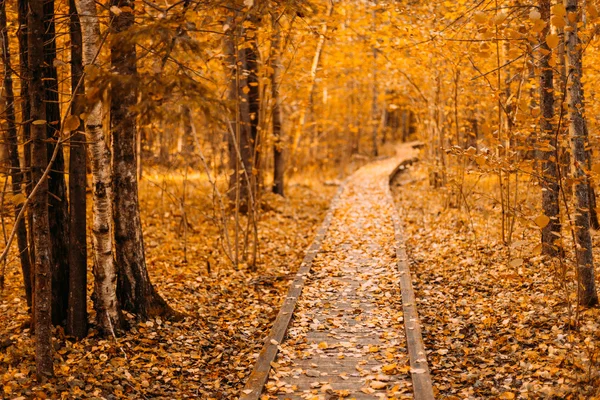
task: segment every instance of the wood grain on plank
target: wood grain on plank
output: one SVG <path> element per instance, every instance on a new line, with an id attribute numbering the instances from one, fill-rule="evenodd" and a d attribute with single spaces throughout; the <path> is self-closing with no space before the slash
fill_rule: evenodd
<path id="1" fill-rule="evenodd" d="M 239 399 L 242 400 L 258 400 L 261 395 L 269 374 L 271 367 L 271 363 L 274 361 L 278 351 L 278 346 L 283 341 L 299 297 L 305 282 L 306 275 L 310 272 L 313 261 L 319 251 L 324 238 L 333 218 L 337 202 L 343 190 L 345 184 L 341 184 L 333 200 L 324 220 L 317 233 L 311 245 L 308 249 L 297 273 L 289 288 L 283 304 L 278 314 L 271 330 L 265 341 L 264 347 L 261 351 Z"/>
<path id="2" fill-rule="evenodd" d="M 407 343 L 411 369 L 411 375 L 413 383 L 413 395 L 415 400 L 430 400 L 434 399 L 433 387 L 421 331 L 421 325 L 418 315 L 410 270 L 404 242 L 402 236 L 402 227 L 397 210 L 392 215 L 395 233 L 397 264 L 400 275 L 400 281 L 406 339 Z M 389 181 L 391 183 L 397 174 L 402 172 L 410 165 L 416 162 L 416 158 L 402 161 L 395 170 L 390 174 Z M 391 202 L 395 205 L 391 191 L 388 186 L 388 195 Z"/>

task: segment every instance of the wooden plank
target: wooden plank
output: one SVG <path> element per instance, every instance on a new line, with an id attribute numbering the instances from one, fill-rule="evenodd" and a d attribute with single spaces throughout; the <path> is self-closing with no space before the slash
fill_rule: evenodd
<path id="1" fill-rule="evenodd" d="M 253 369 L 243 389 L 239 400 L 259 400 L 267 380 L 271 367 L 271 363 L 274 361 L 278 351 L 279 344 L 283 341 L 292 317 L 295 307 L 304 285 L 307 274 L 310 272 L 313 261 L 320 249 L 321 245 L 333 218 L 337 202 L 345 186 L 345 181 L 339 188 L 331 203 L 329 210 L 312 243 L 309 247 L 297 273 L 288 290 L 286 297 L 269 334 L 266 338 L 264 346 L 260 353 Z"/>
<path id="2" fill-rule="evenodd" d="M 413 396 L 415 400 L 430 400 L 434 399 L 433 387 L 421 331 L 421 326 L 417 310 L 416 301 L 412 284 L 411 272 L 409 266 L 404 242 L 402 236 L 402 227 L 397 209 L 392 214 L 395 233 L 396 254 L 397 258 L 397 265 L 400 276 L 400 281 L 406 340 L 409 354 L 411 370 L 411 375 L 413 383 Z M 412 164 L 418 160 L 415 159 L 408 159 L 400 163 L 389 176 L 390 184 L 397 174 L 403 172 L 407 166 Z M 395 205 L 389 184 L 388 186 L 387 195 L 394 209 Z"/>

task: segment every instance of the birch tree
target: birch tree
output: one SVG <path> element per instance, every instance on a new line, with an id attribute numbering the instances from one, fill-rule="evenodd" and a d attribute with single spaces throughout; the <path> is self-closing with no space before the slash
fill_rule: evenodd
<path id="1" fill-rule="evenodd" d="M 113 255 L 113 233 L 112 182 L 110 162 L 111 154 L 106 142 L 102 124 L 103 116 L 103 105 L 100 96 L 94 96 L 88 106 L 88 110 L 85 123 L 85 129 L 88 140 L 88 150 L 91 163 L 93 191 L 93 224 L 92 228 L 94 286 L 94 305 L 97 316 L 97 323 L 101 330 L 106 333 L 122 328 L 122 317 L 116 292 L 117 276 Z M 83 60 L 85 71 L 85 84 L 87 89 L 94 87 L 93 76 L 99 72 L 97 57 L 100 51 L 101 37 L 99 21 L 94 0 L 76 0 L 77 10 L 81 19 L 83 46 Z"/>

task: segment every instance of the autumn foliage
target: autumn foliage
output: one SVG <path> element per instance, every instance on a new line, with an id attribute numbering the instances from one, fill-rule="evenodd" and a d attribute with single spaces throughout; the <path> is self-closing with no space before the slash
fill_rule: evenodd
<path id="1" fill-rule="evenodd" d="M 597 0 L 394 1 L 372 0 L 187 0 L 176 2 L 141 0 L 3 0 L 0 5 L 3 74 L 0 119 L 2 124 L 1 169 L 4 184 L 0 198 L 4 244 L 0 256 L 0 378 L 7 398 L 166 397 L 237 398 L 292 277 L 336 187 L 362 165 L 394 153 L 396 142 L 417 140 L 422 146 L 418 167 L 400 176 L 395 195 L 404 224 L 436 393 L 447 398 L 596 398 L 600 387 L 597 267 L 599 253 L 597 186 L 600 177 L 598 79 L 600 4 Z"/>

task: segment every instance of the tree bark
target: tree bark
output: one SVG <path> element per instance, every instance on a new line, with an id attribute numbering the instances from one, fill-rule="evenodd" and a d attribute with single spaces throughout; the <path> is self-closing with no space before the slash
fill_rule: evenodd
<path id="1" fill-rule="evenodd" d="M 276 15 L 272 15 L 272 25 L 273 33 L 271 46 L 272 48 L 272 67 L 271 82 L 273 107 L 272 110 L 272 129 L 274 141 L 273 148 L 274 163 L 272 192 L 279 195 L 284 196 L 284 179 L 285 163 L 281 128 L 282 126 L 280 91 L 280 86 L 282 66 L 281 63 L 281 35 L 278 21 Z"/>
<path id="2" fill-rule="evenodd" d="M 60 148 L 51 170 L 48 183 L 49 191 L 49 205 L 48 212 L 50 225 L 52 248 L 52 296 L 53 300 L 52 313 L 52 320 L 54 325 L 65 325 L 67 316 L 69 285 L 69 209 L 66 184 L 64 176 L 65 166 L 63 149 Z M 59 139 L 61 115 L 59 104 L 59 87 L 56 68 L 53 63 L 56 58 L 56 40 L 54 14 L 54 0 L 44 0 L 44 78 L 46 117 L 48 123 L 46 131 L 49 142 L 47 146 L 48 160 L 54 152 L 54 146 L 59 145 L 55 143 Z"/>
<path id="3" fill-rule="evenodd" d="M 578 296 L 580 304 L 586 306 L 591 306 L 598 303 L 598 297 L 596 292 L 595 277 L 590 229 L 589 190 L 586 161 L 586 150 L 588 143 L 588 138 L 586 134 L 585 121 L 581 110 L 583 105 L 581 80 L 582 74 L 582 54 L 581 43 L 578 36 L 578 26 L 581 16 L 581 11 L 577 0 L 567 0 L 566 5 L 568 14 L 576 16 L 576 18 L 566 18 L 570 29 L 566 30 L 566 40 L 571 80 L 569 90 L 570 133 L 573 153 L 573 175 L 575 190 L 575 223 L 576 257 L 578 273 Z"/>
<path id="4" fill-rule="evenodd" d="M 551 51 L 546 42 L 546 38 L 550 31 L 550 0 L 540 0 L 539 5 L 542 20 L 548 23 L 539 36 L 540 42 L 540 53 L 538 57 L 538 67 L 540 71 L 540 83 L 539 90 L 541 115 L 540 119 L 541 135 L 538 144 L 541 169 L 542 204 L 543 212 L 551 221 L 542 229 L 541 241 L 543 254 L 554 257 L 562 254 L 560 245 L 556 245 L 561 236 L 560 209 L 559 205 L 558 156 L 556 152 L 558 145 L 555 134 L 553 121 L 555 112 L 554 107 L 554 75 L 553 70 L 549 63 Z"/>
<path id="5" fill-rule="evenodd" d="M 22 122 L 24 149 L 24 167 L 25 192 L 28 197 L 32 189 L 31 160 L 31 146 L 30 142 L 31 134 L 30 117 L 29 78 L 28 47 L 28 4 L 27 0 L 18 0 L 18 23 L 19 21 L 18 37 L 20 58 L 21 90 L 20 88 Z M 32 211 L 28 210 L 27 217 L 29 228 L 28 234 L 29 256 L 31 265 L 35 264 L 35 253 L 33 233 L 33 218 Z M 33 287 L 34 274 L 32 272 L 31 277 L 31 286 Z"/>
<path id="6" fill-rule="evenodd" d="M 17 129 L 15 111 L 15 99 L 13 87 L 12 67 L 11 62 L 10 47 L 7 30 L 6 5 L 6 0 L 0 0 L 0 25 L 2 44 L 2 56 L 5 68 L 4 77 L 5 100 L 6 104 L 5 112 L 5 116 L 7 123 L 7 133 L 6 137 L 9 157 L 10 161 L 10 172 L 12 183 L 13 196 L 17 196 L 22 195 L 23 191 L 22 185 L 23 179 L 23 174 L 19 157 Z M 28 307 L 31 308 L 32 304 L 32 296 L 31 263 L 29 255 L 28 242 L 28 234 L 25 219 L 21 218 L 17 223 L 17 242 L 23 276 L 26 298 Z M 15 204 L 14 214 L 16 219 L 22 207 L 18 199 Z"/>
<path id="7" fill-rule="evenodd" d="M 378 93 L 377 62 L 378 50 L 373 43 L 372 50 L 372 99 L 371 110 L 372 136 L 372 144 L 373 156 L 377 157 L 379 153 L 378 144 L 378 119 L 377 115 L 378 107 L 377 103 L 378 99 Z M 372 22 L 371 31 L 374 36 L 377 28 L 376 24 L 377 10 L 374 8 L 372 12 Z M 377 0 L 374 0 L 375 7 L 377 4 Z"/>
<path id="8" fill-rule="evenodd" d="M 123 326 L 123 319 L 117 297 L 117 274 L 113 256 L 113 236 L 112 179 L 110 165 L 111 156 L 110 151 L 106 143 L 102 126 L 104 108 L 99 96 L 90 99 L 85 123 L 92 174 L 93 198 L 93 216 L 92 237 L 94 260 L 94 307 L 96 311 L 96 321 L 101 331 L 105 334 L 121 330 Z M 83 45 L 83 61 L 87 71 L 85 85 L 88 89 L 95 86 L 91 78 L 95 69 L 99 68 L 95 62 L 100 50 L 101 37 L 99 21 L 94 0 L 77 0 L 76 5 L 81 21 Z"/>
<path id="9" fill-rule="evenodd" d="M 31 128 L 32 140 L 32 175 L 35 183 L 39 185 L 32 199 L 32 207 L 35 248 L 35 261 L 34 324 L 36 340 L 36 375 L 39 382 L 53 375 L 52 342 L 52 286 L 51 243 L 48 210 L 48 179 L 41 179 L 48 164 L 48 158 L 46 141 L 47 137 L 47 128 L 45 100 L 44 74 L 46 70 L 44 66 L 44 0 L 30 0 L 28 6 L 29 10 L 28 19 L 29 36 L 28 41 L 29 48 L 28 54 L 30 69 L 30 84 L 29 88 L 32 124 Z"/>
<path id="10" fill-rule="evenodd" d="M 303 134 L 304 127 L 307 121 L 307 114 L 311 120 L 313 116 L 314 100 L 316 84 L 316 77 L 321 57 L 325 43 L 328 27 L 327 20 L 323 24 L 313 59 L 310 73 L 311 78 L 309 88 L 309 97 L 307 107 L 303 112 L 297 132 L 296 137 L 293 142 L 290 157 L 293 161 L 295 156 Z M 334 7 L 334 0 L 329 0 L 328 7 L 326 13 L 326 17 L 329 18 L 333 15 Z"/>
<path id="11" fill-rule="evenodd" d="M 150 280 L 145 261 L 144 246 L 138 196 L 138 185 L 136 173 L 136 116 L 133 109 L 137 101 L 135 82 L 137 73 L 135 43 L 121 35 L 122 40 L 111 40 L 111 60 L 112 70 L 119 82 L 111 87 L 111 120 L 114 180 L 114 194 L 115 244 L 118 275 L 117 291 L 121 306 L 126 310 L 136 314 L 143 320 L 157 316 L 170 317 L 176 315 L 155 289 Z M 134 22 L 133 1 L 127 0 L 111 0 L 111 6 L 120 8 L 121 12 L 117 15 L 111 12 L 111 29 L 114 36 L 128 31 Z"/>
<path id="12" fill-rule="evenodd" d="M 193 125 L 192 115 L 190 107 L 186 104 L 181 106 L 183 121 L 183 130 L 181 140 L 181 152 L 183 155 L 188 166 L 192 164 L 192 156 L 194 148 L 193 132 L 191 131 L 193 130 L 192 123 Z M 140 145 L 136 143 L 137 147 L 138 161 L 139 161 L 141 157 L 140 152 Z"/>
<path id="13" fill-rule="evenodd" d="M 76 130 L 71 132 L 69 166 L 69 188 L 70 218 L 69 289 L 67 323 L 67 333 L 80 339 L 87 335 L 87 268 L 86 221 L 86 155 L 84 125 L 80 118 L 85 110 L 84 87 L 83 81 L 82 36 L 81 27 L 74 0 L 69 0 L 71 52 L 71 85 L 73 100 L 71 108 L 71 116 L 80 122 Z"/>
<path id="14" fill-rule="evenodd" d="M 258 144 L 259 107 L 260 105 L 258 79 L 258 52 L 255 34 L 254 30 L 243 28 L 243 22 L 236 21 L 236 26 L 228 37 L 225 46 L 230 65 L 234 65 L 232 71 L 230 89 L 230 98 L 235 101 L 236 112 L 237 116 L 233 125 L 233 135 L 230 135 L 229 146 L 230 166 L 234 173 L 230 176 L 229 189 L 229 198 L 238 205 L 241 212 L 247 212 L 252 206 L 253 200 L 256 196 L 258 179 L 255 174 L 258 170 L 259 151 Z"/>

